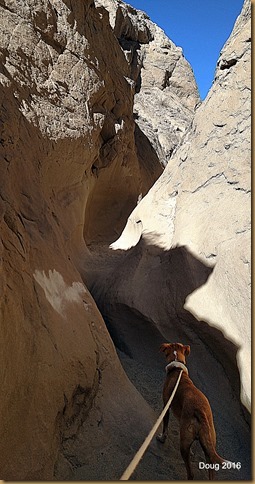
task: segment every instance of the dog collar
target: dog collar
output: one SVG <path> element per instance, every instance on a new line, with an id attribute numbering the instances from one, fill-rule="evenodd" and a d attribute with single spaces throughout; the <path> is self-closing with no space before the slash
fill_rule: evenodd
<path id="1" fill-rule="evenodd" d="M 165 368 L 166 373 L 167 373 L 173 368 L 180 368 L 187 373 L 188 376 L 188 370 L 185 364 L 182 363 L 178 361 L 172 361 L 172 362 L 168 364 Z"/>

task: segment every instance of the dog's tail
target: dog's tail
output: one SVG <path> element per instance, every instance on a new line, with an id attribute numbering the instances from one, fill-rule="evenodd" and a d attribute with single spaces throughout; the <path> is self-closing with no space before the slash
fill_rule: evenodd
<path id="1" fill-rule="evenodd" d="M 224 464 L 222 463 L 227 462 L 226 459 L 222 458 L 216 451 L 215 449 L 216 448 L 212 449 L 209 455 L 208 454 L 211 463 L 216 464 Z"/>
<path id="2" fill-rule="evenodd" d="M 223 458 L 218 454 L 212 441 L 207 435 L 205 438 L 204 434 L 199 436 L 199 439 L 202 447 L 204 451 L 205 455 L 212 464 L 222 464 L 227 461 Z"/>

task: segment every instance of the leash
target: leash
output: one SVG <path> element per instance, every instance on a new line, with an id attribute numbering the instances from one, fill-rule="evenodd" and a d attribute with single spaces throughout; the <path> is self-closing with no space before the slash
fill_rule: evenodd
<path id="1" fill-rule="evenodd" d="M 154 435 L 165 415 L 171 404 L 179 384 L 183 370 L 181 370 L 178 378 L 172 393 L 168 401 L 156 422 L 147 437 L 129 465 L 121 477 L 120 480 L 128 480 L 134 471 L 150 443 Z"/>

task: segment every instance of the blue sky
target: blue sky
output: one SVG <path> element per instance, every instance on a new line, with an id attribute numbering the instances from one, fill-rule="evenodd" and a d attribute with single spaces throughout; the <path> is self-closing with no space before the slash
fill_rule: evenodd
<path id="1" fill-rule="evenodd" d="M 212 84 L 217 61 L 222 48 L 229 36 L 233 28 L 234 23 L 242 8 L 243 0 L 126 0 L 126 2 L 138 9 L 145 11 L 153 21 L 159 25 L 176 45 L 182 47 L 184 55 L 191 65 L 194 72 L 200 93 L 201 98 L 204 99 Z"/>

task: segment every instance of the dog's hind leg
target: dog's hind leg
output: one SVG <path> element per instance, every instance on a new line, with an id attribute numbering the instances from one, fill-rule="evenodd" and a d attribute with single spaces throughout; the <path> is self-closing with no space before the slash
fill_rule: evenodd
<path id="1" fill-rule="evenodd" d="M 182 457 L 186 467 L 187 474 L 187 478 L 188 480 L 192 480 L 194 479 L 194 475 L 191 468 L 190 455 L 190 448 L 191 444 L 189 444 L 189 446 L 182 445 L 184 444 L 181 441 L 180 449 Z"/>
<path id="2" fill-rule="evenodd" d="M 167 437 L 168 431 L 169 414 L 169 410 L 168 410 L 165 415 L 163 419 L 163 432 L 157 435 L 157 437 L 156 437 L 159 442 L 164 443 Z"/>
<path id="3" fill-rule="evenodd" d="M 195 439 L 195 429 L 191 426 L 190 425 L 187 429 L 187 425 L 184 424 L 180 429 L 180 451 L 184 462 L 186 467 L 187 474 L 187 478 L 188 480 L 192 480 L 194 479 L 194 475 L 191 467 L 190 456 L 190 450 L 191 446 Z"/>

